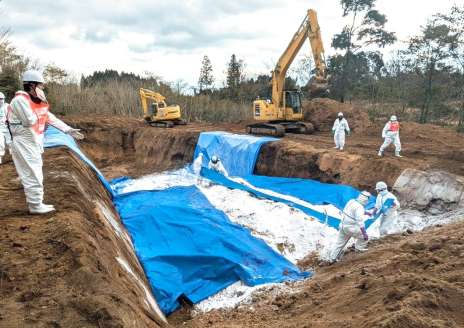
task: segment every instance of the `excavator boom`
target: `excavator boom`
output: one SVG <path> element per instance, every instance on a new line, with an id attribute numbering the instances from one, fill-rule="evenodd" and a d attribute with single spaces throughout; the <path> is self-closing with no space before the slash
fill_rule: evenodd
<path id="1" fill-rule="evenodd" d="M 253 104 L 253 111 L 254 119 L 258 121 L 268 121 L 268 123 L 256 123 L 247 126 L 247 132 L 255 134 L 265 134 L 277 136 L 283 136 L 285 132 L 308 133 L 313 131 L 312 125 L 304 123 L 299 121 L 303 119 L 301 100 L 301 96 L 299 92 L 294 90 L 285 90 L 285 79 L 287 71 L 305 42 L 308 38 L 311 48 L 316 70 L 316 74 L 310 84 L 310 90 L 312 95 L 317 95 L 326 94 L 328 89 L 327 77 L 323 46 L 320 29 L 315 10 L 309 9 L 303 21 L 297 31 L 293 36 L 288 46 L 279 59 L 272 74 L 272 98 L 271 102 L 259 99 L 255 100 Z"/>
<path id="2" fill-rule="evenodd" d="M 309 9 L 303 21 L 284 52 L 279 59 L 272 74 L 272 101 L 276 106 L 281 106 L 285 84 L 286 73 L 306 40 L 309 39 L 310 44 L 316 69 L 316 75 L 315 80 L 323 84 L 325 80 L 327 90 L 327 80 L 325 59 L 324 54 L 324 49 L 319 24 L 317 18 L 317 14 L 315 10 Z"/>

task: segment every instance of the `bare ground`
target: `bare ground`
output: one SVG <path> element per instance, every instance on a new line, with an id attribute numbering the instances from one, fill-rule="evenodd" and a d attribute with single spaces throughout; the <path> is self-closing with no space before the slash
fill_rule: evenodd
<path id="1" fill-rule="evenodd" d="M 155 327 L 163 324 L 146 302 L 144 291 L 114 258 L 123 256 L 140 279 L 146 284 L 142 270 L 132 251 L 114 232 L 102 207 L 115 214 L 107 194 L 91 171 L 65 149 L 46 150 L 45 165 L 46 201 L 57 205 L 58 212 L 42 217 L 27 215 L 23 193 L 11 162 L 0 167 L 0 327 Z M 330 267 L 316 266 L 316 276 L 303 285 L 303 290 L 294 295 L 279 298 L 265 297 L 257 302 L 253 311 L 248 308 L 238 309 L 231 312 L 217 311 L 192 319 L 186 313 L 174 315 L 171 320 L 175 326 L 195 327 L 463 327 L 463 223 L 408 236 L 391 237 L 376 245 L 367 254 L 349 254 L 343 262 Z M 405 167 L 441 169 L 464 176 L 463 137 L 448 129 L 404 123 L 401 128 L 405 159 L 393 158 L 391 152 L 385 158 L 377 159 L 376 154 L 380 141 L 381 124 L 364 126 L 348 138 L 346 153 L 332 150 L 332 136 L 322 128 L 314 135 L 287 135 L 283 140 L 264 146 L 257 163 L 256 174 L 318 178 L 323 181 L 348 183 L 367 189 L 376 181 L 382 179 L 391 184 Z M 191 161 L 199 133 L 204 130 L 224 130 L 243 133 L 245 123 L 219 125 L 193 124 L 168 130 L 147 127 L 141 120 L 113 117 L 71 118 L 65 120 L 83 129 L 88 138 L 80 145 L 109 178 L 125 175 L 135 176 L 180 167 Z"/>

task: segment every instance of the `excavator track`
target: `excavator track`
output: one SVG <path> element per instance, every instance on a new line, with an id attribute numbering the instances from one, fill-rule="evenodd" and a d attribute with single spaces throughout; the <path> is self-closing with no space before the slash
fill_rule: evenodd
<path id="1" fill-rule="evenodd" d="M 259 135 L 271 136 L 280 138 L 284 136 L 285 134 L 285 130 L 284 126 L 280 124 L 264 123 L 254 123 L 256 124 L 251 124 L 246 126 L 246 130 L 248 134 Z"/>
<path id="2" fill-rule="evenodd" d="M 285 133 L 306 134 L 312 134 L 314 130 L 313 124 L 297 121 L 274 121 L 267 123 L 258 123 L 247 125 L 246 129 L 248 134 L 261 135 L 271 136 L 276 137 L 284 137 Z"/>
<path id="3" fill-rule="evenodd" d="M 150 121 L 152 122 L 148 122 L 150 126 L 154 127 L 165 128 L 173 128 L 174 126 L 174 122 L 172 121 Z"/>

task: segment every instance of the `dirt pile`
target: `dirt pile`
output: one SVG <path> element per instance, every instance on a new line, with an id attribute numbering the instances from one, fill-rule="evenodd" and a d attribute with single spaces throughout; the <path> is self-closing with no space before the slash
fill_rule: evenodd
<path id="1" fill-rule="evenodd" d="M 351 130 L 358 132 L 365 131 L 370 125 L 369 119 L 367 113 L 360 108 L 349 104 L 343 103 L 327 98 L 316 98 L 303 104 L 304 117 L 306 121 L 312 122 L 317 131 L 325 131 L 323 132 L 331 131 L 333 124 L 339 112 L 342 112 L 349 123 Z"/>
<path id="2" fill-rule="evenodd" d="M 327 182 L 351 184 L 356 187 L 370 189 L 379 180 L 384 180 L 391 186 L 406 168 L 420 169 L 424 171 L 437 169 L 464 176 L 464 138 L 452 130 L 430 125 L 422 125 L 407 122 L 402 124 L 401 135 L 405 158 L 399 159 L 392 156 L 393 150 L 389 149 L 383 158 L 377 158 L 377 151 L 383 141 L 380 136 L 383 126 L 374 124 L 353 132 L 352 136 L 347 137 L 346 152 L 340 152 L 333 149 L 333 140 L 330 132 L 317 132 L 313 135 L 287 134 L 281 141 L 264 145 L 257 161 L 256 174 L 275 176 L 311 178 Z M 80 145 L 83 149 L 109 179 L 124 175 L 137 176 L 181 167 L 192 161 L 194 150 L 199 134 L 203 131 L 228 131 L 238 133 L 245 133 L 245 126 L 234 124 L 211 125 L 207 124 L 191 124 L 170 129 L 162 129 L 149 127 L 141 120 L 117 117 L 90 117 L 84 118 L 65 118 L 70 124 L 82 128 L 87 137 Z M 335 116 L 339 106 L 348 106 L 327 99 L 316 99 L 315 103 L 330 104 L 334 102 L 331 113 Z M 333 122 L 329 119 L 329 129 Z"/>
<path id="3" fill-rule="evenodd" d="M 55 204 L 58 212 L 45 216 L 32 216 L 27 213 L 23 191 L 11 162 L 0 167 L 0 327 L 158 327 L 165 326 L 148 291 L 148 283 L 132 248 L 130 239 L 122 226 L 106 191 L 91 170 L 66 149 L 52 149 L 45 152 L 45 196 L 47 202 Z"/>
<path id="4" fill-rule="evenodd" d="M 174 317 L 170 320 L 178 327 L 251 327 L 289 328 L 312 327 L 324 328 L 353 327 L 394 327 L 415 328 L 464 327 L 463 303 L 464 299 L 464 242 L 462 238 L 464 231 L 464 222 L 449 226 L 434 228 L 421 233 L 405 236 L 391 236 L 381 242 L 374 242 L 367 253 L 361 254 L 352 252 L 347 254 L 342 262 L 329 266 L 315 266 L 315 276 L 298 288 L 296 294 L 260 297 L 251 305 L 244 305 L 231 311 L 217 310 L 192 318 L 184 316 Z"/>
<path id="5" fill-rule="evenodd" d="M 432 171 L 426 172 L 413 169 L 406 169 L 400 176 L 393 187 L 394 190 L 401 199 L 404 206 L 416 209 L 433 214 L 439 214 L 455 210 L 459 208 L 464 208 L 464 177 L 453 175 L 443 171 Z"/>

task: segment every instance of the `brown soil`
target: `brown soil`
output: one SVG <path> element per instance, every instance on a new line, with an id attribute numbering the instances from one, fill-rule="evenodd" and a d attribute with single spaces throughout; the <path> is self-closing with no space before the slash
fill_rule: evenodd
<path id="1" fill-rule="evenodd" d="M 135 255 L 128 237 L 124 230 L 118 235 L 109 221 L 112 217 L 118 225 L 119 219 L 105 189 L 97 181 L 94 173 L 65 149 L 52 149 L 45 152 L 45 179 L 46 201 L 55 205 L 58 212 L 44 216 L 32 216 L 27 213 L 23 191 L 11 161 L 0 168 L 0 327 L 159 327 L 164 325 L 153 309 L 148 306 L 143 287 L 116 261 L 116 257 L 123 258 L 144 285 L 148 286 L 141 267 Z"/>
<path id="2" fill-rule="evenodd" d="M 347 140 L 346 150 L 342 152 L 333 149 L 333 138 L 329 131 L 319 131 L 312 135 L 287 134 L 281 141 L 264 145 L 260 153 L 255 170 L 256 174 L 274 176 L 311 178 L 329 182 L 349 184 L 362 189 L 371 189 L 378 180 L 384 180 L 391 186 L 405 168 L 412 168 L 422 170 L 437 169 L 464 176 L 464 137 L 450 129 L 407 122 L 402 124 L 401 136 L 404 158 L 395 158 L 391 147 L 382 159 L 377 157 L 378 149 L 383 141 L 381 137 L 382 124 L 370 124 L 365 116 L 360 122 L 360 127 Z M 89 117 L 85 118 L 66 118 L 70 123 L 83 129 L 88 138 L 81 144 L 83 149 L 108 178 L 112 178 L 124 175 L 138 176 L 170 169 L 179 168 L 191 162 L 198 136 L 201 131 L 219 130 L 243 133 L 246 123 L 236 124 L 193 124 L 166 129 L 148 127 L 141 119 Z M 345 110 L 349 119 L 352 112 Z M 335 114 L 340 109 L 332 107 Z M 328 118 L 332 122 L 330 114 Z"/>
<path id="3" fill-rule="evenodd" d="M 53 149 L 45 152 L 45 177 L 46 201 L 55 204 L 58 212 L 45 216 L 32 216 L 27 214 L 22 190 L 11 161 L 0 167 L 0 327 L 155 327 L 165 325 L 154 309 L 147 304 L 144 288 L 148 285 L 125 232 L 118 235 L 110 225 L 120 221 L 105 190 L 96 180 L 95 174 L 65 149 Z M 253 311 L 243 309 L 232 313 L 214 312 L 188 322 L 185 327 L 312 327 L 441 327 L 448 321 L 450 327 L 462 325 L 462 238 L 463 224 L 433 230 L 404 239 L 392 237 L 363 255 L 349 254 L 342 263 L 329 267 L 317 267 L 316 277 L 306 283 L 303 291 L 293 296 L 263 299 Z M 288 135 L 281 141 L 265 145 L 260 153 L 256 174 L 317 178 L 323 181 L 349 183 L 355 186 L 369 188 L 380 178 L 391 184 L 404 168 L 441 169 L 464 176 L 463 138 L 450 130 L 433 126 L 404 123 L 401 128 L 405 159 L 392 158 L 391 152 L 379 160 L 375 155 L 381 142 L 380 133 L 382 126 L 362 123 L 348 139 L 346 153 L 332 150 L 332 137 L 320 123 L 316 135 Z M 180 167 L 191 162 L 199 132 L 206 130 L 220 130 L 243 132 L 245 123 L 216 125 L 192 124 L 167 130 L 148 127 L 141 120 L 113 117 L 90 116 L 85 118 L 67 117 L 67 121 L 83 130 L 88 138 L 80 146 L 109 179 L 127 174 L 134 176 Z M 115 260 L 123 256 L 140 282 Z M 302 265 L 318 265 L 314 258 L 309 258 Z M 172 322 L 180 324 L 179 317 Z"/>
<path id="4" fill-rule="evenodd" d="M 301 327 L 335 328 L 342 327 L 417 328 L 464 327 L 464 242 L 462 238 L 464 231 L 464 222 L 448 226 L 435 228 L 409 236 L 403 235 L 393 236 L 372 244 L 369 251 L 362 254 L 351 252 L 345 255 L 342 261 L 331 266 L 319 266 L 313 257 L 306 260 L 305 264 L 316 265 L 314 277 L 297 286 L 295 294 L 274 296 L 270 295 L 258 298 L 252 305 L 244 305 L 230 311 L 218 310 L 191 318 L 184 313 L 175 315 L 170 318 L 173 325 L 186 328 L 213 327 L 230 328 L 245 327 L 294 328 Z"/>

